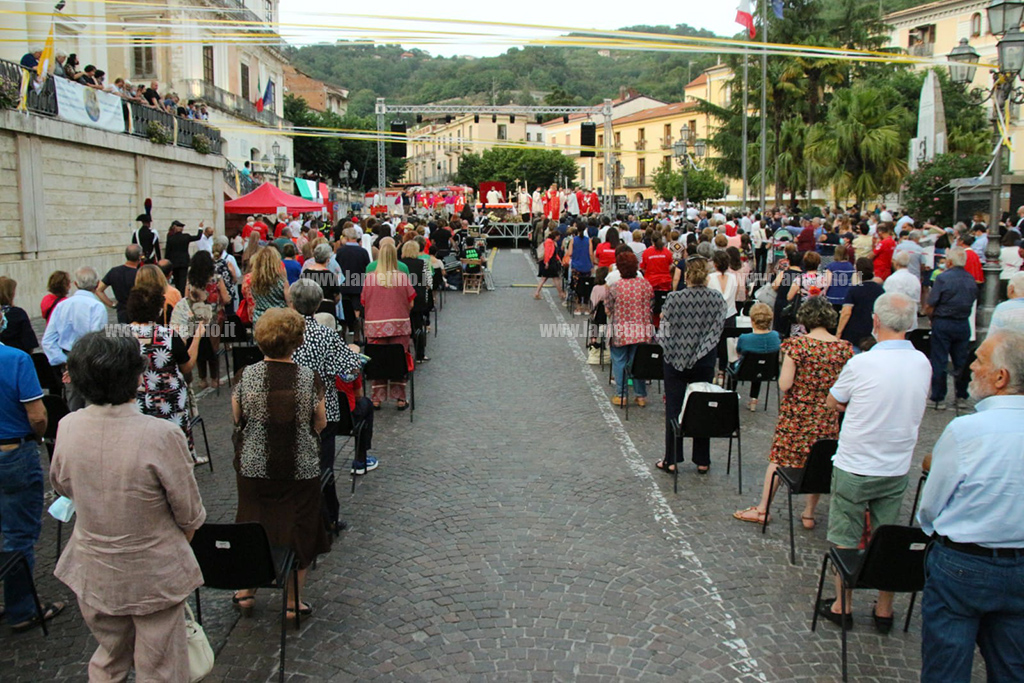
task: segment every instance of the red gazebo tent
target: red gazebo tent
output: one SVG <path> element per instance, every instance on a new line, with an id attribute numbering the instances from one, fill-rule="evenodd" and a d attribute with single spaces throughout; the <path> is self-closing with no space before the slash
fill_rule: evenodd
<path id="1" fill-rule="evenodd" d="M 285 207 L 289 214 L 293 215 L 305 212 L 321 212 L 324 208 L 323 204 L 286 193 L 269 182 L 265 182 L 254 191 L 233 200 L 226 201 L 224 205 L 225 213 L 242 214 L 271 214 L 276 212 L 279 207 Z"/>

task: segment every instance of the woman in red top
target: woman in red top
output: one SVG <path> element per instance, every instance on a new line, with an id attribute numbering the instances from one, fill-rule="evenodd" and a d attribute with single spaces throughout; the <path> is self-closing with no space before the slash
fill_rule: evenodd
<path id="1" fill-rule="evenodd" d="M 597 246 L 594 252 L 594 259 L 597 263 L 597 267 L 606 267 L 610 268 L 615 265 L 616 261 L 615 251 L 620 242 L 618 232 L 616 228 L 609 228 L 606 234 L 605 242 Z"/>
<path id="2" fill-rule="evenodd" d="M 670 270 L 673 260 L 671 251 L 665 247 L 664 238 L 660 233 L 655 235 L 653 245 L 643 252 L 640 265 L 646 279 L 652 286 L 655 291 L 670 291 L 672 282 Z"/>
<path id="3" fill-rule="evenodd" d="M 48 324 L 52 312 L 58 303 L 66 298 L 70 289 L 71 282 L 69 273 L 62 271 L 54 271 L 49 277 L 47 285 L 47 293 L 43 298 L 40 305 L 42 315 Z"/>
<path id="4" fill-rule="evenodd" d="M 896 243 L 893 237 L 893 226 L 888 223 L 884 223 L 878 225 L 877 234 L 879 240 L 874 247 L 874 272 L 875 276 L 884 280 L 892 274 L 892 257 L 896 247 Z"/>

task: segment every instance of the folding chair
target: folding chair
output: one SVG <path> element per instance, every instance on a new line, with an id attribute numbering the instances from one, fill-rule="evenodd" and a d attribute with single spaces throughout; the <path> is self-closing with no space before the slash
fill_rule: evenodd
<path id="1" fill-rule="evenodd" d="M 764 411 L 768 410 L 770 391 L 770 385 L 773 381 L 776 385 L 777 403 L 781 406 L 781 396 L 778 384 L 780 369 L 779 352 L 766 354 L 748 353 L 744 354 L 739 366 L 735 372 L 727 371 L 726 376 L 730 381 L 730 385 L 733 390 L 738 390 L 738 384 L 742 382 L 759 381 L 766 385 Z"/>
<path id="2" fill-rule="evenodd" d="M 790 543 L 790 563 L 795 565 L 795 548 L 793 502 L 793 495 L 810 494 L 827 494 L 831 492 L 832 459 L 839 443 L 835 440 L 817 440 L 813 445 L 803 468 L 777 467 L 771 477 L 766 511 L 770 511 L 776 479 L 787 486 L 788 500 Z M 766 530 L 769 515 L 765 514 L 762 524 L 762 535 Z"/>
<path id="3" fill-rule="evenodd" d="M 908 631 L 917 594 L 925 585 L 924 564 L 929 537 L 919 528 L 894 525 L 884 525 L 875 530 L 865 550 L 833 548 L 825 555 L 822 565 L 811 628 L 814 632 L 818 620 L 817 605 L 820 600 L 825 579 L 827 566 L 831 562 L 841 578 L 842 588 L 840 595 L 842 611 L 846 613 L 846 590 L 861 589 L 872 589 L 891 592 L 908 592 L 912 593 L 903 632 Z M 845 620 L 842 626 L 842 680 L 847 681 L 847 630 Z"/>
<path id="4" fill-rule="evenodd" d="M 52 462 L 59 421 L 68 415 L 70 411 L 66 402 L 59 394 L 44 394 L 42 398 L 43 405 L 47 414 L 47 426 L 44 434 L 41 438 L 42 444 L 46 447 L 49 459 Z M 55 559 L 59 559 L 62 549 L 62 530 L 63 522 L 57 519 L 57 533 Z"/>
<path id="5" fill-rule="evenodd" d="M 922 470 L 916 490 L 911 509 L 910 518 L 908 525 L 913 526 L 916 521 L 916 513 L 921 494 L 929 475 L 929 470 Z"/>
<path id="6" fill-rule="evenodd" d="M 361 420 L 356 420 L 350 409 L 347 396 L 339 391 L 339 422 L 337 432 L 337 436 L 343 436 L 351 438 L 353 445 L 353 462 L 358 455 L 363 431 L 365 427 L 365 423 Z M 351 493 L 355 492 L 357 475 L 352 471 Z"/>
<path id="7" fill-rule="evenodd" d="M 660 328 L 660 315 L 669 292 L 655 290 L 652 302 L 652 320 L 658 320 Z"/>
<path id="8" fill-rule="evenodd" d="M 209 445 L 204 421 L 201 415 L 196 415 L 195 417 L 191 418 L 190 425 L 193 432 L 193 440 L 194 442 L 195 431 L 197 424 L 202 430 L 203 440 L 206 452 L 207 462 L 212 473 L 214 468 L 213 467 L 212 456 Z"/>
<path id="9" fill-rule="evenodd" d="M 931 340 L 932 329 L 919 328 L 907 333 L 907 340 L 911 342 L 914 348 L 930 358 Z"/>
<path id="10" fill-rule="evenodd" d="M 624 373 L 624 378 L 620 393 L 621 399 L 625 409 L 625 416 L 628 421 L 628 411 L 627 388 L 630 381 L 635 379 L 647 381 L 663 380 L 663 372 L 662 349 L 659 344 L 651 343 L 640 343 L 637 347 L 632 363 L 626 366 Z"/>
<path id="11" fill-rule="evenodd" d="M 232 524 L 204 524 L 196 532 L 190 544 L 203 575 L 204 587 L 227 590 L 239 590 L 257 588 L 279 588 L 281 592 L 281 630 L 279 680 L 284 681 L 287 621 L 288 579 L 292 576 L 297 608 L 300 598 L 295 554 L 291 549 L 272 546 L 262 525 L 256 522 Z M 202 625 L 201 588 L 195 590 L 196 606 L 196 621 Z M 295 609 L 295 629 L 300 627 L 299 610 Z"/>
<path id="12" fill-rule="evenodd" d="M 45 636 L 48 636 L 48 629 L 45 622 L 43 610 L 37 593 L 30 566 L 24 554 L 18 551 L 2 551 L 0 555 L 0 584 L 4 581 L 13 573 L 19 569 L 26 574 L 36 609 L 36 616 Z"/>
<path id="13" fill-rule="evenodd" d="M 483 272 L 482 271 L 474 273 L 466 272 L 463 273 L 463 294 L 480 294 L 481 287 L 483 283 Z M 468 267 L 481 266 L 481 261 L 478 259 L 467 259 L 462 262 Z"/>
<path id="14" fill-rule="evenodd" d="M 731 473 L 732 445 L 733 438 L 737 441 L 738 478 L 738 492 L 742 494 L 742 457 L 738 394 L 732 391 L 710 392 L 693 391 L 688 394 L 682 421 L 672 420 L 674 438 L 673 461 L 669 464 L 675 466 L 673 473 L 674 492 L 678 493 L 678 480 L 679 464 L 683 459 L 683 438 L 729 438 L 727 474 Z"/>
<path id="15" fill-rule="evenodd" d="M 58 376 L 55 368 L 51 366 L 45 354 L 38 351 L 31 354 L 32 359 L 41 388 L 50 393 L 59 395 L 63 393 L 63 383 Z"/>
<path id="16" fill-rule="evenodd" d="M 607 345 L 604 333 L 608 320 L 604 302 L 603 301 L 598 303 L 594 310 L 587 318 L 587 334 L 588 344 L 594 327 L 600 336 L 598 344 L 601 362 L 600 365 L 603 369 L 603 360 Z"/>
<path id="17" fill-rule="evenodd" d="M 234 346 L 231 350 L 232 360 L 234 368 L 234 372 L 237 378 L 246 366 L 262 361 L 264 356 L 262 352 L 257 346 Z"/>
<path id="18" fill-rule="evenodd" d="M 414 382 L 415 372 L 409 370 L 404 346 L 400 344 L 371 344 L 366 345 L 364 352 L 370 358 L 363 368 L 364 386 L 368 381 L 377 380 L 383 380 L 397 382 L 408 382 L 410 389 L 409 397 L 410 421 L 414 420 L 415 400 L 415 387 Z"/>

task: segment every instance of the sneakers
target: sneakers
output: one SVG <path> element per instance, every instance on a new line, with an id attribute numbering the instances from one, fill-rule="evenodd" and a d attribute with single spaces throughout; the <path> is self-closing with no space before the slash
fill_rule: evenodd
<path id="1" fill-rule="evenodd" d="M 376 469 L 379 465 L 378 460 L 374 457 L 368 455 L 366 461 L 364 462 L 353 461 L 351 472 L 354 475 L 364 475 L 369 471 Z"/>
<path id="2" fill-rule="evenodd" d="M 194 461 L 196 465 L 201 465 L 208 464 L 210 460 L 208 456 L 196 455 Z"/>

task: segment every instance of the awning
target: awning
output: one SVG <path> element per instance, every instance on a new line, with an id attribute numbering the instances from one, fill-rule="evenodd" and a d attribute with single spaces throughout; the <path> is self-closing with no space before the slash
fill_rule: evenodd
<path id="1" fill-rule="evenodd" d="M 323 210 L 323 205 L 319 202 L 311 201 L 286 193 L 267 181 L 254 191 L 236 199 L 225 202 L 224 207 L 225 213 L 240 214 L 247 214 L 258 213 L 269 214 L 276 213 L 281 206 L 291 215 L 307 212 L 319 212 Z"/>

